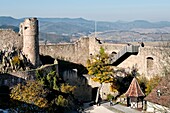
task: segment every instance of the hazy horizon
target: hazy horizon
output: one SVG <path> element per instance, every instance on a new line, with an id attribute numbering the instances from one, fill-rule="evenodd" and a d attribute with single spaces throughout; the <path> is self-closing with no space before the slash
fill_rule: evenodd
<path id="1" fill-rule="evenodd" d="M 105 21 L 113 22 L 118 21 L 128 21 L 126 22 L 137 20 L 146 20 L 151 22 L 164 21 L 169 21 L 170 19 L 170 15 L 168 15 L 170 10 L 170 1 L 168 0 L 144 0 L 140 1 L 132 0 L 125 0 L 127 1 L 121 0 L 106 0 L 108 1 L 100 0 L 86 0 L 82 1 L 78 0 L 61 0 L 63 1 L 57 0 L 49 0 L 51 1 L 43 0 L 31 0 L 27 1 L 19 0 L 13 1 L 15 0 L 2 0 L 1 3 L 0 11 L 0 16 L 10 16 L 16 18 L 32 17 L 49 18 L 83 18 L 88 20 Z"/>
<path id="2" fill-rule="evenodd" d="M 9 15 L 5 15 L 5 16 L 4 15 L 0 15 L 0 17 L 9 17 L 10 19 L 10 17 L 16 19 L 20 19 L 31 18 L 35 18 L 33 17 L 41 19 L 39 18 L 41 18 L 45 19 L 43 18 L 50 19 L 84 19 L 88 21 L 92 21 L 96 22 L 94 21 L 99 22 L 109 22 L 113 23 L 111 22 L 115 23 L 113 22 L 127 23 L 137 21 L 144 21 L 152 23 L 163 22 L 170 22 L 170 20 L 168 21 L 169 20 L 165 21 L 167 20 L 163 21 L 164 20 L 156 21 L 152 21 L 139 19 L 137 20 L 131 20 L 127 21 L 129 20 L 125 21 L 127 20 L 122 20 L 108 21 L 101 20 L 95 21 L 97 20 L 88 19 L 81 17 L 37 17 L 37 16 L 23 17 L 17 18 Z"/>

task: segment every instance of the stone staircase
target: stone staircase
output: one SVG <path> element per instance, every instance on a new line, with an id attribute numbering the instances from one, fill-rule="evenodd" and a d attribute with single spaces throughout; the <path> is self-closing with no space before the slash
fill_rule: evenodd
<path id="1" fill-rule="evenodd" d="M 110 57 L 110 64 L 114 65 L 112 66 L 117 66 L 118 65 L 126 59 L 131 55 L 137 55 L 139 50 L 139 48 L 140 46 L 133 45 L 129 45 L 124 47 L 119 51 L 119 52 L 112 57 Z"/>

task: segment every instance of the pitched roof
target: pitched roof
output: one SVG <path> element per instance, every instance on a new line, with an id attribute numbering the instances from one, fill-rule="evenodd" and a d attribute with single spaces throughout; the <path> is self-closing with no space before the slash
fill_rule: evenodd
<path id="1" fill-rule="evenodd" d="M 145 99 L 146 100 L 153 103 L 165 106 L 170 108 L 170 75 L 168 75 L 163 78 L 162 79 L 160 82 L 152 91 Z M 158 93 L 158 89 L 160 92 L 160 96 L 158 96 L 157 91 Z"/>
<path id="2" fill-rule="evenodd" d="M 140 87 L 138 82 L 135 77 L 134 77 L 126 93 L 124 94 L 128 97 L 141 97 L 146 95 L 142 92 L 142 91 Z"/>

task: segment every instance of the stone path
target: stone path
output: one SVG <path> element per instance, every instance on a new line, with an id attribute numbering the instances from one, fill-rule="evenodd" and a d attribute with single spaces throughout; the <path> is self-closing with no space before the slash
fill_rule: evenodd
<path id="1" fill-rule="evenodd" d="M 108 109 L 103 106 L 99 106 L 93 105 L 95 106 L 92 106 L 88 108 L 83 112 L 85 113 L 114 113 L 114 112 Z"/>
<path id="2" fill-rule="evenodd" d="M 139 111 L 131 108 L 129 107 L 124 106 L 119 104 L 113 104 L 113 107 L 112 105 L 111 107 L 109 102 L 105 103 L 104 103 L 101 105 L 110 110 L 111 110 L 116 113 L 143 113 Z"/>
<path id="3" fill-rule="evenodd" d="M 109 102 L 105 102 L 107 103 L 103 103 L 99 106 L 94 105 L 94 106 L 89 107 L 84 110 L 84 113 L 143 113 L 139 111 L 131 108 L 129 107 L 124 106 L 119 104 L 115 104 L 112 106 L 111 107 Z"/>

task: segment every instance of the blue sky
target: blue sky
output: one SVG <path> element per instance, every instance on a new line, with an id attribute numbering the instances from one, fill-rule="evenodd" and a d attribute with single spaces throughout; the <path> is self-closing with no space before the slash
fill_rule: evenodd
<path id="1" fill-rule="evenodd" d="M 71 18 L 77 18 L 81 17 L 86 19 L 99 21 L 119 21 L 117 20 L 126 21 L 140 20 L 157 21 L 170 21 L 170 0 L 0 0 L 0 16 L 11 16 L 15 18 L 32 17 L 58 17 L 62 18 L 66 17 Z"/>

